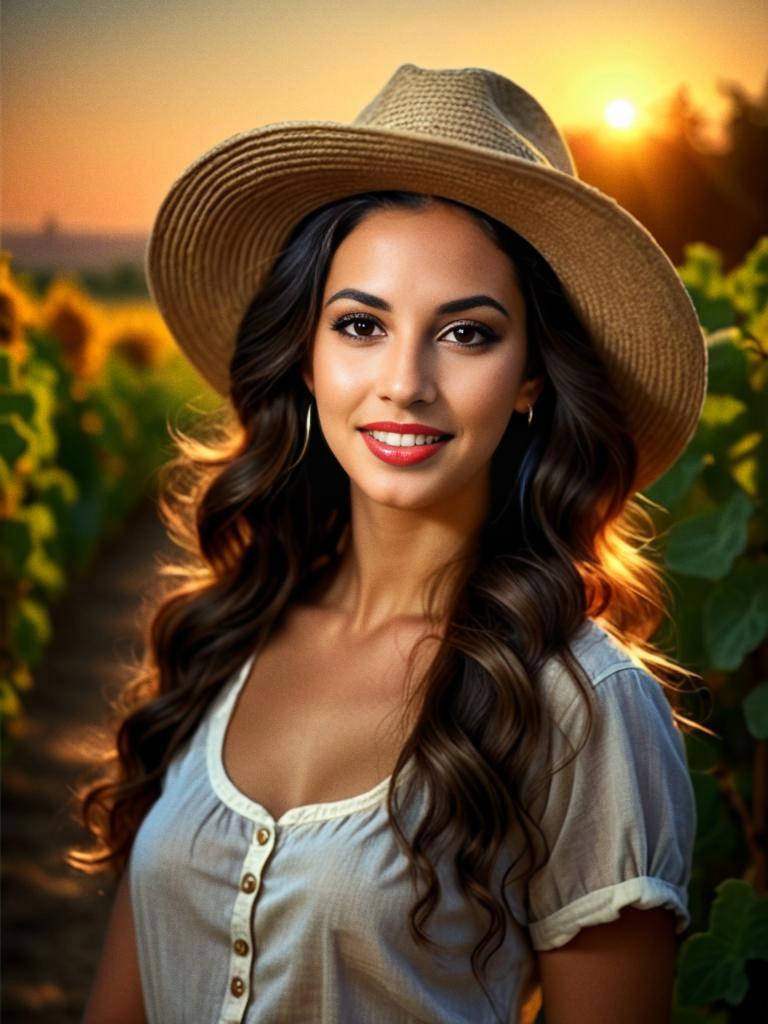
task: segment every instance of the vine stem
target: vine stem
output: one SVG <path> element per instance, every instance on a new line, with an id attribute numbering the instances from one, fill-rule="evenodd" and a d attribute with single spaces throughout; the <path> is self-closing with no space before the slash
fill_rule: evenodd
<path id="1" fill-rule="evenodd" d="M 734 783 L 734 776 L 724 761 L 719 761 L 712 767 L 712 774 L 723 794 L 741 821 L 744 833 L 756 875 L 760 857 L 760 853 L 757 835 L 756 823 L 744 799 Z"/>

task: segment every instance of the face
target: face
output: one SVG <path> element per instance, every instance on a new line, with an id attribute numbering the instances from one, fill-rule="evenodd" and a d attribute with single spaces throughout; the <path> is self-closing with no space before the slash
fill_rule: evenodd
<path id="1" fill-rule="evenodd" d="M 333 256 L 303 380 L 314 394 L 323 436 L 355 488 L 370 501 L 393 507 L 425 510 L 474 492 L 485 493 L 490 477 L 490 460 L 514 411 L 527 412 L 540 390 L 544 380 L 523 381 L 526 358 L 525 307 L 512 264 L 467 212 L 438 202 L 425 211 L 381 210 L 372 212 L 344 239 Z M 397 434 L 379 442 L 367 430 Z M 420 444 L 426 438 L 441 437 L 437 444 Z M 521 416 L 519 430 L 528 429 Z"/>

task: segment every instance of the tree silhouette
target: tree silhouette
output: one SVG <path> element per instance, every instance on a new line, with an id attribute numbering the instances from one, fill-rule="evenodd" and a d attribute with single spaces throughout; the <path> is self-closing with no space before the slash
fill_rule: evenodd
<path id="1" fill-rule="evenodd" d="M 768 81 L 767 74 L 762 94 L 752 98 L 740 83 L 719 79 L 716 87 L 728 100 L 729 108 L 722 125 L 724 145 L 716 150 L 706 136 L 708 118 L 692 101 L 688 85 L 680 85 L 667 100 L 656 106 L 654 129 L 634 141 L 612 138 L 601 132 L 566 133 L 581 178 L 612 196 L 652 232 L 675 264 L 682 263 L 684 246 L 691 241 L 704 241 L 722 250 L 726 270 L 737 264 L 762 235 L 768 234 Z"/>

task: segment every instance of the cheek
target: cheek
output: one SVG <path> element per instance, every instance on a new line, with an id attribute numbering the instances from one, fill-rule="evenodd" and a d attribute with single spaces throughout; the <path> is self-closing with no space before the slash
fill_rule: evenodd
<path id="1" fill-rule="evenodd" d="M 352 414 L 366 391 L 368 383 L 359 360 L 343 358 L 343 354 L 336 352 L 331 356 L 322 344 L 318 344 L 313 361 L 314 391 L 318 407 L 323 419 L 330 425 L 340 417 L 345 418 Z"/>
<path id="2" fill-rule="evenodd" d="M 458 422 L 468 430 L 489 435 L 489 440 L 492 444 L 501 437 L 514 410 L 514 403 L 519 387 L 520 368 L 517 360 L 503 359 L 485 364 L 475 372 L 466 372 L 456 393 L 453 403 Z"/>

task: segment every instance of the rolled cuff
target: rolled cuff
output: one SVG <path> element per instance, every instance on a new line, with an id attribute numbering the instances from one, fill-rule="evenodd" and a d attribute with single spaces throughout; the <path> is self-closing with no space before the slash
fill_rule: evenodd
<path id="1" fill-rule="evenodd" d="M 656 907 L 666 907 L 673 910 L 678 918 L 675 929 L 678 934 L 686 930 L 690 921 L 687 905 L 687 891 L 657 877 L 644 876 L 623 881 L 587 894 L 537 922 L 529 922 L 528 927 L 533 948 L 537 950 L 545 950 L 559 947 L 571 940 L 581 928 L 609 922 L 618 919 L 620 910 L 631 905 L 641 909 L 650 909 Z"/>

